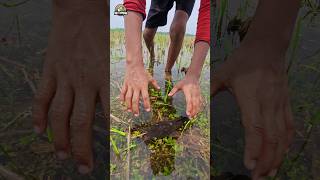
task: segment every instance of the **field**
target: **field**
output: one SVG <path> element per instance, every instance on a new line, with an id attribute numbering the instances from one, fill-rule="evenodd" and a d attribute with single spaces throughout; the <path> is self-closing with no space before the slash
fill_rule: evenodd
<path id="1" fill-rule="evenodd" d="M 169 43 L 169 35 L 166 33 L 158 33 L 155 38 L 155 48 L 156 56 L 155 61 L 151 61 L 146 47 L 143 46 L 144 61 L 146 67 L 158 82 L 161 87 L 161 92 L 158 92 L 151 88 L 149 90 L 151 96 L 152 112 L 148 113 L 142 112 L 139 118 L 134 118 L 131 114 L 127 113 L 117 98 L 123 81 L 125 62 L 124 33 L 122 29 L 115 29 L 111 31 L 111 92 L 110 96 L 111 102 L 111 134 L 110 138 L 111 176 L 112 179 L 122 179 L 129 176 L 133 179 L 156 179 L 192 178 L 209 179 L 209 145 L 210 141 L 209 116 L 209 58 L 207 58 L 202 74 L 201 83 L 202 94 L 205 100 L 203 110 L 197 118 L 180 123 L 178 130 L 164 135 L 160 138 L 156 138 L 146 142 L 142 137 L 145 129 L 149 127 L 157 127 L 157 123 L 164 123 L 163 127 L 156 130 L 159 133 L 166 133 L 166 122 L 171 122 L 170 127 L 176 126 L 185 115 L 185 108 L 184 95 L 180 93 L 171 99 L 167 95 L 173 85 L 185 75 L 180 70 L 184 67 L 188 67 L 193 51 L 194 36 L 186 35 L 180 55 L 174 67 L 173 74 L 173 81 L 165 80 L 164 69 Z M 129 129 L 136 129 L 130 133 Z"/>

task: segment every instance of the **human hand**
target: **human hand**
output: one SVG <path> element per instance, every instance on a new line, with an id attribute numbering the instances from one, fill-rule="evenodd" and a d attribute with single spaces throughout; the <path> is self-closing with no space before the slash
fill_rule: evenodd
<path id="1" fill-rule="evenodd" d="M 225 61 L 213 76 L 212 93 L 213 97 L 219 90 L 229 90 L 235 97 L 240 108 L 242 119 L 242 123 L 245 129 L 245 139 L 244 162 L 245 166 L 252 171 L 252 175 L 253 179 L 258 179 L 267 176 L 274 176 L 279 168 L 293 138 L 294 134 L 294 126 L 293 117 L 290 106 L 288 88 L 288 83 L 285 65 L 285 53 L 277 51 L 271 48 L 272 46 L 261 43 L 257 44 L 244 43 Z"/>
<path id="2" fill-rule="evenodd" d="M 120 95 L 120 101 L 126 104 L 128 112 L 133 112 L 135 116 L 139 116 L 139 106 L 140 96 L 141 96 L 143 101 L 144 107 L 148 112 L 151 110 L 148 89 L 148 84 L 151 83 L 155 88 L 159 90 L 160 88 L 156 81 L 145 69 L 142 64 L 140 65 L 134 64 L 127 64 L 124 81 L 123 87 L 122 87 Z"/>
<path id="3" fill-rule="evenodd" d="M 104 110 L 106 110 L 108 103 L 108 85 L 106 79 L 108 66 L 107 56 L 108 42 L 106 30 L 107 15 L 103 9 L 108 8 L 102 1 L 98 1 L 87 4 L 87 9 L 97 9 L 89 13 L 69 10 L 64 13 L 58 8 L 59 4 L 54 4 L 55 13 L 54 16 L 54 25 L 51 31 L 47 53 L 43 69 L 43 75 L 34 100 L 33 111 L 33 122 L 36 133 L 43 133 L 47 126 L 48 120 L 50 120 L 53 136 L 53 141 L 57 157 L 60 159 L 65 159 L 69 156 L 71 152 L 78 165 L 79 172 L 83 174 L 89 173 L 93 168 L 92 135 L 92 126 L 95 115 L 95 109 L 97 101 L 101 101 Z"/>
<path id="4" fill-rule="evenodd" d="M 186 100 L 186 106 L 187 104 L 186 110 L 186 114 L 191 118 L 195 117 L 200 111 L 202 103 L 202 98 L 200 89 L 199 80 L 197 77 L 190 75 L 187 74 L 184 79 L 183 79 L 176 84 L 168 95 L 171 96 L 172 96 L 178 92 L 178 91 L 182 90 L 185 96 Z"/>

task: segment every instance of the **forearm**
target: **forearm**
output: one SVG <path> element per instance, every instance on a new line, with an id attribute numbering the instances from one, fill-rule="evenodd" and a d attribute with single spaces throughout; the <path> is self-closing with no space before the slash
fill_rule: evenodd
<path id="1" fill-rule="evenodd" d="M 285 51 L 288 47 L 294 27 L 300 4 L 300 0 L 260 0 L 253 20 L 251 24 L 246 37 L 243 42 L 244 44 L 249 43 L 264 42 L 260 45 L 265 45 L 272 49 L 281 51 Z"/>
<path id="2" fill-rule="evenodd" d="M 126 56 L 126 61 L 128 65 L 133 65 L 131 64 L 138 65 L 142 65 L 143 67 L 142 50 L 142 24 L 143 18 L 141 14 L 136 12 L 130 11 L 129 10 L 128 15 L 125 16 L 125 36 Z"/>
<path id="3" fill-rule="evenodd" d="M 192 76 L 198 79 L 200 78 L 201 73 L 203 65 L 209 49 L 209 45 L 207 42 L 201 41 L 199 41 L 195 44 L 194 51 L 191 63 L 187 72 L 187 76 Z"/>

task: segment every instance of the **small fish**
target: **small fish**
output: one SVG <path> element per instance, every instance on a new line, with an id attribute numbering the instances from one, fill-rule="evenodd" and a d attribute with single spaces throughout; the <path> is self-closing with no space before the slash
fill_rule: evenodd
<path id="1" fill-rule="evenodd" d="M 159 122 L 148 126 L 149 125 L 140 126 L 132 128 L 132 132 L 135 131 L 139 131 L 144 135 L 141 137 L 144 142 L 151 140 L 155 138 L 163 138 L 171 135 L 178 131 L 189 119 L 190 118 L 184 117 L 180 117 L 175 120 L 168 120 Z"/>

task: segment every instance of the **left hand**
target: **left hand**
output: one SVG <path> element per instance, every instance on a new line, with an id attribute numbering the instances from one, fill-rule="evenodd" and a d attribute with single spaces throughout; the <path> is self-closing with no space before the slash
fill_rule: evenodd
<path id="1" fill-rule="evenodd" d="M 185 96 L 186 100 L 187 107 L 186 108 L 186 114 L 191 118 L 195 117 L 199 112 L 201 108 L 202 100 L 202 98 L 200 90 L 199 79 L 191 75 L 189 75 L 187 74 L 184 79 L 180 81 L 176 84 L 168 95 L 171 96 L 172 96 L 178 92 L 178 91 L 182 90 Z"/>

